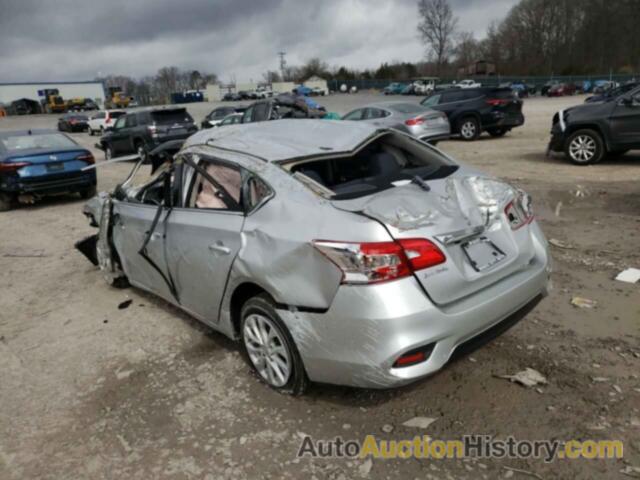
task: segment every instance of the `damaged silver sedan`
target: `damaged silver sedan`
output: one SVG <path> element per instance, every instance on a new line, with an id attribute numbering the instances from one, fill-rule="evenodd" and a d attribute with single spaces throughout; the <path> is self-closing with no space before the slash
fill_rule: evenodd
<path id="1" fill-rule="evenodd" d="M 138 164 L 130 176 L 110 194 L 98 195 L 84 209 L 100 233 L 79 243 L 79 247 L 93 259 L 111 285 L 129 284 L 158 295 L 242 344 L 250 365 L 269 386 L 284 392 L 300 394 L 309 381 L 385 389 L 406 384 L 440 370 L 458 349 L 497 331 L 531 309 L 548 291 L 550 258 L 544 236 L 534 218 L 529 195 L 514 187 L 456 163 L 440 151 L 404 133 L 358 123 L 317 120 L 281 120 L 202 131 L 189 138 L 183 148 L 148 176 L 149 165 Z"/>

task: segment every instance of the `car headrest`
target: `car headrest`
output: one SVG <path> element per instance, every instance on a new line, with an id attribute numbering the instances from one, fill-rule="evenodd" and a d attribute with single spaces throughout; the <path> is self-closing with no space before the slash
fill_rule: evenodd
<path id="1" fill-rule="evenodd" d="M 370 166 L 372 175 L 387 175 L 392 174 L 401 169 L 398 163 L 392 155 L 386 152 L 381 152 L 375 154 L 370 157 Z"/>
<path id="2" fill-rule="evenodd" d="M 325 185 L 325 183 L 319 173 L 314 170 L 309 169 L 304 170 L 304 169 L 299 172 L 310 178 L 321 185 Z"/>

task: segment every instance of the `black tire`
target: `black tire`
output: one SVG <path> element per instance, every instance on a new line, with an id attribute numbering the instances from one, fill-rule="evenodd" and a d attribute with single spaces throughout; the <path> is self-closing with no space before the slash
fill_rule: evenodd
<path id="1" fill-rule="evenodd" d="M 94 197 L 97 193 L 97 188 L 95 185 L 81 191 L 80 194 L 83 199 L 89 199 Z"/>
<path id="2" fill-rule="evenodd" d="M 110 145 L 106 145 L 104 148 L 105 158 L 106 161 L 108 161 L 112 159 L 114 154 L 113 149 Z"/>
<path id="3" fill-rule="evenodd" d="M 573 163 L 577 165 L 587 165 L 597 163 L 601 161 L 605 154 L 604 144 L 601 136 L 597 131 L 590 129 L 582 129 L 574 132 L 569 136 L 565 142 L 564 151 L 567 158 Z"/>
<path id="4" fill-rule="evenodd" d="M 0 193 L 0 212 L 3 212 L 8 211 L 14 208 L 15 206 L 16 201 L 15 200 L 15 196 L 12 195 L 7 193 Z"/>
<path id="5" fill-rule="evenodd" d="M 488 132 L 491 136 L 496 138 L 503 137 L 509 130 L 505 128 L 493 128 L 487 130 Z"/>
<path id="6" fill-rule="evenodd" d="M 466 141 L 473 141 L 477 139 L 481 133 L 480 128 L 479 122 L 476 117 L 469 116 L 461 119 L 458 123 L 458 131 L 462 139 Z"/>
<path id="7" fill-rule="evenodd" d="M 302 360 L 294 342 L 287 328 L 279 317 L 275 309 L 273 300 L 265 293 L 251 298 L 244 304 L 241 310 L 241 323 L 240 334 L 245 358 L 258 377 L 265 383 L 278 392 L 293 395 L 301 395 L 307 389 L 308 381 Z M 252 322 L 255 318 L 268 319 L 269 326 L 274 328 L 277 334 L 277 338 L 270 338 L 276 347 L 284 347 L 287 353 L 286 357 L 280 354 L 280 360 L 290 364 L 290 371 L 285 383 L 281 385 L 273 383 L 269 378 L 268 372 L 262 374 L 254 362 L 264 361 L 266 371 L 266 364 L 271 361 L 258 353 L 256 348 L 251 355 L 249 344 L 259 345 L 250 338 L 248 322 Z M 271 353 L 270 358 L 275 357 L 276 353 Z M 258 358 L 258 360 L 251 359 Z"/>

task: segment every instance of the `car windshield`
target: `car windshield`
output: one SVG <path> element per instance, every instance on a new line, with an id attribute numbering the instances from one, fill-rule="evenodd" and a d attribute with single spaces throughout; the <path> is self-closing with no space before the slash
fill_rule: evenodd
<path id="1" fill-rule="evenodd" d="M 398 103 L 389 105 L 389 108 L 398 112 L 408 114 L 424 112 L 425 108 L 419 104 L 407 103 Z"/>
<path id="2" fill-rule="evenodd" d="M 31 149 L 43 149 L 43 150 L 73 147 L 77 145 L 73 141 L 64 135 L 56 133 L 48 133 L 44 134 L 18 135 L 5 137 L 0 139 L 3 149 L 9 152 L 13 152 Z"/>
<path id="3" fill-rule="evenodd" d="M 152 118 L 155 123 L 159 125 L 169 125 L 179 123 L 192 123 L 193 119 L 189 113 L 184 109 L 178 109 L 176 110 L 167 110 L 155 111 L 151 113 Z"/>

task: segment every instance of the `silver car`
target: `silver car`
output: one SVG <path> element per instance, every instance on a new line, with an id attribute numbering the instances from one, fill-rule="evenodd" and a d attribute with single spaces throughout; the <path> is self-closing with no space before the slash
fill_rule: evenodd
<path id="1" fill-rule="evenodd" d="M 109 283 L 120 287 L 128 283 L 160 296 L 232 339 L 238 339 L 257 376 L 276 390 L 298 394 L 309 381 L 377 388 L 398 387 L 440 370 L 460 347 L 493 334 L 523 315 L 548 292 L 550 261 L 547 242 L 533 215 L 530 196 L 511 185 L 461 165 L 438 150 L 396 129 L 380 129 L 366 123 L 319 120 L 278 120 L 201 131 L 189 138 L 180 152 L 148 175 L 149 166 L 139 163 L 129 177 L 110 194 L 102 193 L 86 204 L 84 212 L 99 229 L 98 234 L 79 242 L 77 247 L 94 260 Z"/>
<path id="2" fill-rule="evenodd" d="M 451 132 L 449 121 L 445 113 L 437 111 L 419 104 L 408 102 L 396 102 L 376 103 L 359 108 L 350 112 L 344 116 L 342 120 L 357 121 L 363 121 L 379 127 L 395 128 L 405 132 L 421 140 L 434 144 L 441 140 L 449 139 Z"/>

